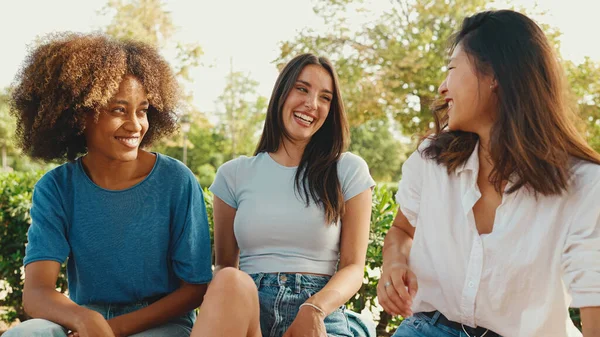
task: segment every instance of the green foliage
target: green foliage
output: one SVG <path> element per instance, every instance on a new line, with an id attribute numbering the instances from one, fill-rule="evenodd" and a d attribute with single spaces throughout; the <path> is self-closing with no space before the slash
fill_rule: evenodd
<path id="1" fill-rule="evenodd" d="M 0 301 L 0 306 L 8 308 L 8 312 L 0 318 L 0 320 L 11 322 L 18 318 L 22 321 L 28 318 L 23 309 L 21 302 L 23 285 L 22 268 L 25 251 L 26 234 L 31 222 L 30 213 L 33 186 L 42 175 L 40 172 L 28 173 L 16 172 L 18 173 L 0 174 L 0 279 L 5 282 L 0 284 L 0 290 L 7 293 L 5 298 Z M 63 269 L 57 282 L 57 289 L 64 292 L 67 288 L 66 278 Z"/>
<path id="2" fill-rule="evenodd" d="M 395 138 L 387 121 L 379 120 L 372 120 L 351 128 L 351 142 L 349 151 L 361 156 L 369 165 L 371 175 L 377 182 L 386 182 L 397 181 L 400 175 L 401 165 L 406 158 L 406 146 Z"/>
<path id="3" fill-rule="evenodd" d="M 221 131 L 226 137 L 229 142 L 230 148 L 228 152 L 231 158 L 235 158 L 241 154 L 250 155 L 254 152 L 258 139 L 260 128 L 264 120 L 267 106 L 267 99 L 257 94 L 258 83 L 252 79 L 247 74 L 232 71 L 226 76 L 227 83 L 222 93 L 218 98 L 216 102 L 219 108 L 220 126 Z"/>

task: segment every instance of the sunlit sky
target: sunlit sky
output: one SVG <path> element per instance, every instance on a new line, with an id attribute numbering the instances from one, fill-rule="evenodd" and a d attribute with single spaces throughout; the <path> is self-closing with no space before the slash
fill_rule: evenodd
<path id="1" fill-rule="evenodd" d="M 277 70 L 272 62 L 279 54 L 279 41 L 293 39 L 303 28 L 310 27 L 318 31 L 323 31 L 324 23 L 312 12 L 314 1 L 304 0 L 167 0 L 164 7 L 172 13 L 174 24 L 179 27 L 175 39 L 184 42 L 198 42 L 205 52 L 202 61 L 211 67 L 202 67 L 192 72 L 194 80 L 189 89 L 193 91 L 196 107 L 210 114 L 216 109 L 215 101 L 225 86 L 225 76 L 229 72 L 231 58 L 234 70 L 244 72 L 260 83 L 259 94 L 268 97 L 277 75 Z M 57 31 L 75 31 L 86 32 L 98 30 L 109 22 L 97 12 L 106 4 L 107 0 L 0 0 L 0 30 L 2 37 L 0 72 L 0 88 L 10 85 L 19 66 L 26 54 L 27 46 L 38 36 Z M 538 0 L 538 8 L 549 12 L 536 20 L 554 25 L 563 33 L 561 54 L 566 58 L 578 62 L 586 55 L 600 62 L 600 20 L 598 16 L 600 9 L 600 0 Z M 537 3 L 533 0 L 512 0 L 514 5 L 530 9 Z M 373 3 L 370 8 L 384 8 L 390 3 L 385 0 L 366 0 Z"/>

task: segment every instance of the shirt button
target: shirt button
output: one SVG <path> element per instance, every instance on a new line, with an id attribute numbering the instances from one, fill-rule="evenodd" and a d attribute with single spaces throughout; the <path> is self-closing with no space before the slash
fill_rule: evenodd
<path id="1" fill-rule="evenodd" d="M 469 288 L 473 288 L 474 286 L 474 284 L 471 280 L 468 284 Z"/>

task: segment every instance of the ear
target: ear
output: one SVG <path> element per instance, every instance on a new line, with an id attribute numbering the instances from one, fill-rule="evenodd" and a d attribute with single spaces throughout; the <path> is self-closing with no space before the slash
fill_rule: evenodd
<path id="1" fill-rule="evenodd" d="M 498 85 L 498 84 L 495 78 L 492 78 L 490 84 L 490 90 L 495 93 L 497 91 Z"/>

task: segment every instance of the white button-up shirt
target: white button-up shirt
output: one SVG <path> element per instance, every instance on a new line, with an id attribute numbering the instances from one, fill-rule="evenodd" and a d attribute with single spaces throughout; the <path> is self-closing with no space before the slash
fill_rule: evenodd
<path id="1" fill-rule="evenodd" d="M 504 196 L 495 216 L 493 231 L 486 235 L 478 235 L 472 208 L 481 196 L 477 183 L 479 163 L 477 146 L 468 161 L 454 172 L 449 174 L 446 167 L 424 158 L 416 150 L 403 165 L 403 174 L 396 197 L 402 212 L 416 229 L 409 262 L 411 268 L 417 277 L 419 287 L 412 309 L 414 313 L 438 310 L 449 319 L 472 327 L 481 326 L 508 337 L 582 336 L 569 318 L 568 307 L 600 306 L 600 165 L 582 161 L 574 161 L 571 184 L 567 192 L 560 196 L 535 196 L 525 188 Z M 421 145 L 420 150 L 427 146 L 427 141 Z"/>

